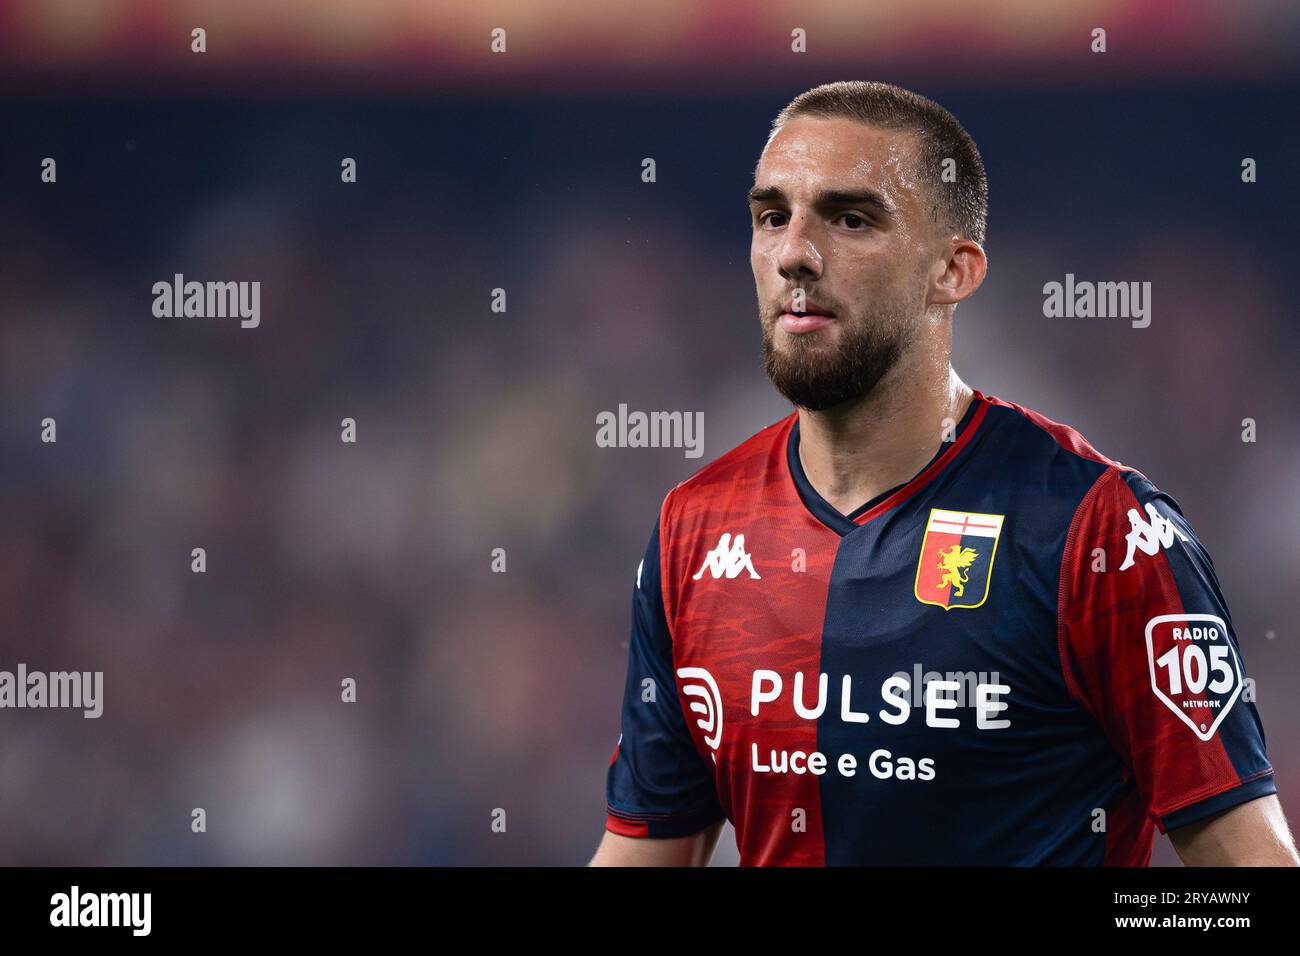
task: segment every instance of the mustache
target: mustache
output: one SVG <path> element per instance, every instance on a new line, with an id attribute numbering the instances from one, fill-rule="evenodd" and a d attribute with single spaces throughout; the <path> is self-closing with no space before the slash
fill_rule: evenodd
<path id="1" fill-rule="evenodd" d="M 836 316 L 842 315 L 841 309 L 835 301 L 814 290 L 804 289 L 795 289 L 784 292 L 772 300 L 772 305 L 765 313 L 777 318 L 785 311 L 784 304 L 788 301 L 792 300 L 799 291 L 803 292 L 805 305 L 811 304 Z"/>

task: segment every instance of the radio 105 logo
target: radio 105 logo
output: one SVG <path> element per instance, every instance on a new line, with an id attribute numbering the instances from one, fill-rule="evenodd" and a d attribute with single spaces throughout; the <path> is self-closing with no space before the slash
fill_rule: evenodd
<path id="1" fill-rule="evenodd" d="M 1211 738 L 1241 693 L 1243 685 L 1243 669 L 1223 618 L 1206 614 L 1171 614 L 1154 617 L 1146 624 L 1146 638 L 1152 686 L 1155 695 L 1205 742 Z"/>

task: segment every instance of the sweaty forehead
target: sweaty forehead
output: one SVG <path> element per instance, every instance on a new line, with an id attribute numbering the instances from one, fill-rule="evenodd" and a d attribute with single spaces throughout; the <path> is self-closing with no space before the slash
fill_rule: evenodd
<path id="1" fill-rule="evenodd" d="M 755 171 L 755 186 L 777 186 L 789 194 L 798 191 L 813 191 L 825 187 L 868 187 L 883 193 L 898 205 L 906 205 L 918 189 L 916 162 L 917 135 L 911 131 L 887 129 L 845 118 L 797 117 L 779 128 L 767 142 Z"/>

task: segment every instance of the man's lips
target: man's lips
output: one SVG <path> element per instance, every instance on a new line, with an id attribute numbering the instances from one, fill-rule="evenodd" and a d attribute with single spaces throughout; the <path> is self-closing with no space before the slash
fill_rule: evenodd
<path id="1" fill-rule="evenodd" d="M 797 334 L 807 333 L 827 325 L 834 321 L 834 317 L 822 314 L 806 314 L 802 315 L 786 312 L 781 314 L 779 321 L 780 327 L 788 333 Z"/>
<path id="2" fill-rule="evenodd" d="M 834 315 L 827 309 L 812 302 L 805 302 L 801 310 L 795 311 L 793 300 L 787 300 L 782 306 L 782 311 L 778 320 L 779 324 L 787 333 L 800 334 L 810 332 L 829 324 L 834 320 Z"/>
<path id="3" fill-rule="evenodd" d="M 833 316 L 833 311 L 823 306 L 818 302 L 804 295 L 801 302 L 796 302 L 796 296 L 787 297 L 781 304 L 782 313 L 801 314 L 815 314 Z"/>

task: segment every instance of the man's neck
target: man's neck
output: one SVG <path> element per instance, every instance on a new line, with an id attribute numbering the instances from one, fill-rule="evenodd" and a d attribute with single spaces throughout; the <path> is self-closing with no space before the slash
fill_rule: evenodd
<path id="1" fill-rule="evenodd" d="M 887 490 L 910 480 L 929 463 L 943 444 L 945 420 L 954 425 L 961 420 L 973 398 L 973 392 L 949 366 L 945 373 L 927 376 L 896 366 L 862 401 L 819 412 L 799 408 L 800 427 L 799 456 L 807 481 L 831 506 L 846 515 Z"/>

